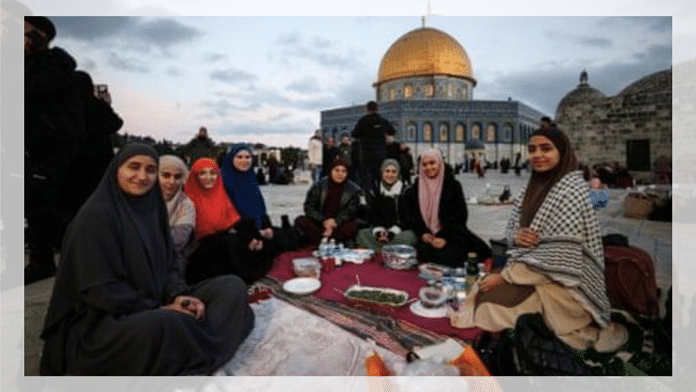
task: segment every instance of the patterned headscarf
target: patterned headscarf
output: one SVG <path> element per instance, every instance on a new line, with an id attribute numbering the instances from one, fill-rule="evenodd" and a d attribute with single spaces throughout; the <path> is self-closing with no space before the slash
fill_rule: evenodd
<path id="1" fill-rule="evenodd" d="M 549 191 L 560 179 L 577 168 L 577 161 L 569 140 L 559 128 L 553 127 L 538 130 L 530 135 L 530 139 L 535 136 L 542 136 L 548 138 L 558 150 L 561 156 L 559 163 L 551 170 L 544 172 L 533 171 L 532 175 L 527 186 L 521 209 L 521 223 L 522 227 L 528 227 Z"/>

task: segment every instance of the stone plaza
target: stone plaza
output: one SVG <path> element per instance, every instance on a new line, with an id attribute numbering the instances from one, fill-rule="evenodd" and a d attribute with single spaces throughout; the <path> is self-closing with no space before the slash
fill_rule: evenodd
<path id="1" fill-rule="evenodd" d="M 607 189 L 610 199 L 607 207 L 597 212 L 602 234 L 621 233 L 627 236 L 631 245 L 644 249 L 652 256 L 655 264 L 657 284 L 664 296 L 672 283 L 672 222 L 659 222 L 627 218 L 623 217 L 623 199 L 629 190 L 624 189 Z M 514 197 L 528 181 L 530 174 L 523 170 L 520 177 L 512 173 L 506 175 L 496 171 L 489 171 L 483 179 L 472 173 L 461 173 L 456 176 L 463 186 L 468 205 L 468 227 L 486 241 L 503 238 L 506 225 L 512 208 L 511 204 L 487 205 L 478 204 L 474 199 L 479 200 L 487 196 L 497 196 L 508 184 Z M 38 375 L 38 368 L 41 345 L 40 335 L 54 282 L 54 277 L 24 287 L 23 303 L 18 301 L 8 312 L 11 317 L 24 315 L 24 334 L 16 347 L 8 347 L 13 350 L 24 347 L 24 375 Z M 282 215 L 288 215 L 291 221 L 299 215 L 303 214 L 303 202 L 310 185 L 308 172 L 297 172 L 296 183 L 289 185 L 267 185 L 261 187 L 273 225 L 280 225 Z M 3 369 L 15 373 L 21 373 L 21 364 L 12 363 L 3 363 Z M 3 293 L 12 296 L 12 291 L 18 291 L 21 299 L 22 285 Z M 664 297 L 660 303 L 664 306 Z"/>

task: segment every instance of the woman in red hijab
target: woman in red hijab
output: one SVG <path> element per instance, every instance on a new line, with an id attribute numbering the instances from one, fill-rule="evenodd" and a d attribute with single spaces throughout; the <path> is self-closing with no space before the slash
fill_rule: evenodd
<path id="1" fill-rule="evenodd" d="M 467 228 L 467 209 L 462 187 L 452 173 L 451 167 L 445 165 L 439 150 L 431 149 L 421 153 L 419 157 L 418 176 L 415 182 L 406 192 L 404 197 L 406 210 L 408 212 L 407 225 L 415 232 L 419 239 L 417 251 L 419 261 L 424 262 L 428 261 L 453 267 L 462 267 L 469 252 L 475 252 L 480 261 L 488 257 L 492 254 L 487 244 Z"/>
<path id="2" fill-rule="evenodd" d="M 219 167 L 213 159 L 201 158 L 194 162 L 184 188 L 185 192 L 193 202 L 196 210 L 196 224 L 194 232 L 199 245 L 189 257 L 186 269 L 186 280 L 191 284 L 215 276 L 230 274 L 238 275 L 248 284 L 261 277 L 270 269 L 272 261 L 271 243 L 261 237 L 255 227 L 254 221 L 243 219 L 230 201 L 223 185 Z"/>

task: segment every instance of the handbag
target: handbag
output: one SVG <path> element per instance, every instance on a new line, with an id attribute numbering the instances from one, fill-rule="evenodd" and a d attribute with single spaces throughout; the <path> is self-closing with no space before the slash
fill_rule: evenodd
<path id="1" fill-rule="evenodd" d="M 656 207 L 657 196 L 652 194 L 637 192 L 631 192 L 624 198 L 624 216 L 626 217 L 640 219 L 647 219 Z"/>
<path id="2" fill-rule="evenodd" d="M 588 367 L 579 357 L 574 354 L 573 350 L 559 339 L 546 325 L 540 313 L 521 315 L 517 320 L 515 328 L 511 333 L 504 334 L 500 346 L 499 356 L 502 356 L 497 363 L 502 367 L 503 375 L 543 376 L 587 376 L 591 375 Z"/>

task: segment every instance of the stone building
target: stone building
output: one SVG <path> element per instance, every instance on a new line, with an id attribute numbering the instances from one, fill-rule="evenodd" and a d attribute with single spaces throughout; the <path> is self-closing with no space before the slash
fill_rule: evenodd
<path id="1" fill-rule="evenodd" d="M 583 70 L 580 76 L 580 84 L 560 101 L 554 118 L 561 129 L 567 133 L 576 150 L 579 162 L 588 165 L 606 162 L 617 162 L 628 169 L 634 177 L 650 180 L 655 161 L 667 159 L 671 161 L 672 153 L 672 68 L 643 77 L 632 83 L 616 95 L 609 97 L 589 85 L 587 72 Z"/>
<path id="2" fill-rule="evenodd" d="M 492 163 L 507 157 L 513 161 L 517 152 L 525 160 L 528 135 L 539 127 L 539 120 L 544 114 L 521 102 L 510 99 L 502 101 L 474 100 L 473 90 L 477 84 L 469 56 L 458 41 L 443 31 L 428 27 L 423 27 L 408 32 L 396 40 L 389 48 L 383 57 L 379 66 L 377 80 L 373 85 L 380 114 L 391 122 L 397 131 L 396 141 L 407 143 L 415 157 L 422 149 L 435 147 L 441 150 L 446 161 L 451 164 L 461 164 L 469 154 L 466 149 L 467 142 L 479 140 L 485 147 L 476 153 Z M 364 104 L 322 111 L 320 125 L 325 136 L 331 136 L 338 140 L 345 135 L 349 135 L 358 119 L 366 113 Z"/>

